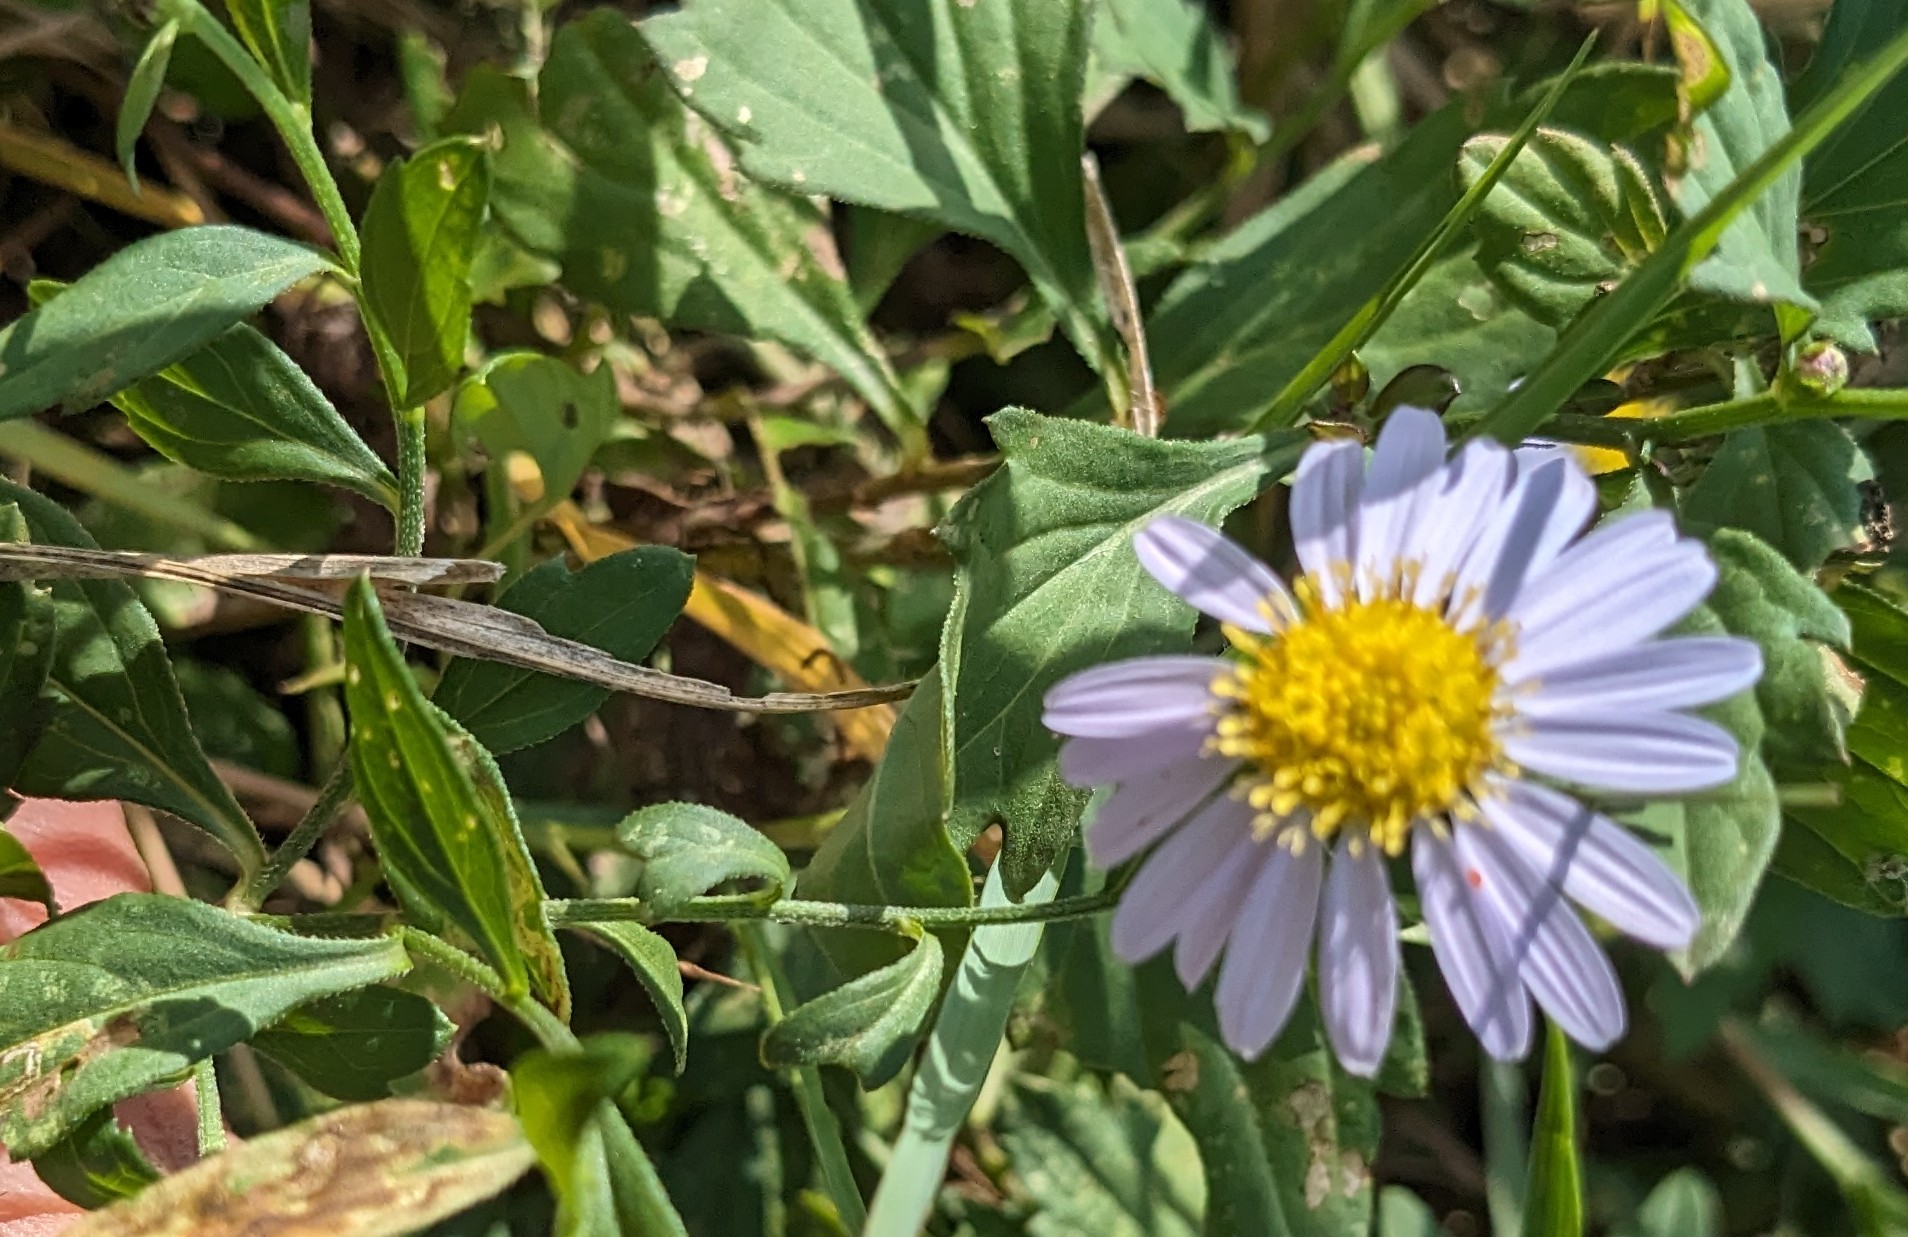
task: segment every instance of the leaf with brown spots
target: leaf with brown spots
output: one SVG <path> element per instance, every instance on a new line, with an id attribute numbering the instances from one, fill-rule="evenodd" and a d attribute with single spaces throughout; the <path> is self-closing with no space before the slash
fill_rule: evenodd
<path id="1" fill-rule="evenodd" d="M 343 1109 L 247 1142 L 150 1187 L 136 1197 L 96 1213 L 68 1231 L 69 1237 L 298 1237 L 392 1237 L 424 1228 L 503 1191 L 536 1162 L 517 1120 L 507 1113 L 421 1100 L 395 1099 Z"/>

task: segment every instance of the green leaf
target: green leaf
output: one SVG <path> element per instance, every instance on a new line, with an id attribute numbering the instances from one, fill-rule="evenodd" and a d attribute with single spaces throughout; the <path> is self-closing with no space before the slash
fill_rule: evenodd
<path id="1" fill-rule="evenodd" d="M 1762 746 L 1766 758 L 1780 764 L 1810 764 L 1842 761 L 1847 712 L 1831 685 L 1822 646 L 1846 649 L 1852 637 L 1848 618 L 1808 577 L 1795 570 L 1771 545 L 1752 534 L 1727 528 L 1711 536 L 1710 549 L 1720 575 L 1707 605 L 1730 632 L 1755 640 L 1762 650 L 1764 669 L 1754 693 L 1768 729 Z"/>
<path id="2" fill-rule="evenodd" d="M 950 844 L 946 827 L 948 794 L 951 784 L 941 670 L 935 666 L 922 677 L 901 712 L 881 760 L 801 874 L 797 888 L 801 897 L 850 903 L 927 906 L 965 906 L 973 903 L 972 878 L 960 851 Z M 844 979 L 865 974 L 902 956 L 896 940 L 881 934 L 845 932 L 818 935 L 817 942 Z M 949 949 L 962 948 L 955 933 L 943 935 Z"/>
<path id="3" fill-rule="evenodd" d="M 282 1231 L 289 1217 L 302 1217 L 341 1237 L 433 1231 L 432 1226 L 506 1190 L 536 1162 L 516 1118 L 494 1109 L 413 1099 L 391 1099 L 337 1110 L 242 1142 L 169 1177 L 85 1222 L 94 1237 L 197 1237 L 202 1234 Z"/>
<path id="4" fill-rule="evenodd" d="M 1526 312 L 1553 328 L 1567 324 L 1589 301 L 1618 281 L 1662 241 L 1667 229 L 1645 172 L 1630 153 L 1620 146 L 1602 146 L 1560 129 L 1540 129 L 1517 156 L 1500 182 L 1485 199 L 1475 223 L 1480 240 L 1477 261 Z M 1458 163 L 1465 185 L 1473 185 L 1509 139 L 1485 134 L 1466 143 Z"/>
<path id="5" fill-rule="evenodd" d="M 1747 530 L 1781 551 L 1799 570 L 1814 571 L 1836 550 L 1851 544 L 1860 527 L 1861 497 L 1858 482 L 1871 475 L 1866 458 L 1845 431 L 1830 421 L 1750 427 L 1732 432 L 1703 475 L 1689 488 L 1682 514 L 1694 524 Z"/>
<path id="6" fill-rule="evenodd" d="M 310 60 L 311 22 L 309 0 L 225 0 L 225 8 L 238 34 L 278 87 L 292 102 L 309 106 L 311 99 L 311 67 Z"/>
<path id="7" fill-rule="evenodd" d="M 550 634 L 592 645 L 623 661 L 637 662 L 649 654 L 685 605 L 693 580 L 693 559 L 669 547 L 645 546 L 612 554 L 572 572 L 561 558 L 548 560 L 522 577 L 498 599 L 497 608 L 535 620 Z M 447 666 L 432 699 L 488 750 L 502 754 L 549 740 L 594 713 L 611 695 L 608 689 L 482 661 L 459 659 Z"/>
<path id="8" fill-rule="evenodd" d="M 1669 192 L 1686 216 L 1695 216 L 1791 129 L 1781 77 L 1768 55 L 1762 25 L 1747 0 L 1683 0 L 1684 7 L 1703 27 L 1729 76 L 1728 90 L 1693 121 L 1681 152 L 1682 165 L 1665 176 Z M 1714 253 L 1691 271 L 1691 285 L 1710 294 L 1756 304 L 1783 302 L 1814 310 L 1816 302 L 1801 286 L 1797 232 L 1802 169 L 1793 162 L 1722 232 Z M 1696 45 L 1679 39 L 1676 44 L 1680 56 L 1691 56 Z"/>
<path id="9" fill-rule="evenodd" d="M 451 924 L 469 937 L 515 995 L 530 988 L 561 1015 L 568 1006 L 561 953 L 543 913 L 544 889 L 514 816 L 509 795 L 489 755 L 425 699 L 386 629 L 376 594 L 366 577 L 353 581 L 345 602 L 344 644 L 353 777 L 386 875 L 403 905 L 428 930 Z"/>
<path id="10" fill-rule="evenodd" d="M 326 267 L 326 259 L 315 250 L 279 238 L 233 226 L 215 225 L 163 232 L 130 245 L 99 264 L 58 295 L 0 331 L 0 419 L 18 418 L 62 403 L 69 410 L 84 409 L 186 357 L 298 281 Z"/>
<path id="11" fill-rule="evenodd" d="M 650 806 L 632 813 L 617 826 L 617 837 L 622 848 L 643 862 L 636 883 L 636 896 L 660 916 L 731 881 L 761 882 L 747 897 L 768 903 L 781 897 L 791 878 L 787 858 L 775 843 L 736 817 L 707 806 L 679 802 Z"/>
<path id="12" fill-rule="evenodd" d="M 50 915 L 58 911 L 50 886 L 43 872 L 22 844 L 10 833 L 0 827 L 0 898 L 10 898 L 36 902 L 45 907 Z"/>
<path id="13" fill-rule="evenodd" d="M 1441 1237 L 1444 1231 L 1432 1209 L 1409 1190 L 1400 1186 L 1385 1186 L 1380 1190 L 1377 1211 L 1378 1222 L 1376 1230 L 1380 1237 Z"/>
<path id="14" fill-rule="evenodd" d="M 127 80 L 116 123 L 116 153 L 129 181 L 137 192 L 138 180 L 135 163 L 135 146 L 155 105 L 166 76 L 173 47 L 180 30 L 177 19 L 166 21 L 154 30 Z"/>
<path id="15" fill-rule="evenodd" d="M 1158 382 L 1169 411 L 1166 431 L 1178 437 L 1198 437 L 1248 424 L 1405 264 L 1458 198 L 1450 171 L 1469 127 L 1456 109 L 1446 109 L 1418 125 L 1398 148 L 1381 156 L 1368 149 L 1350 153 L 1216 243 L 1168 288 L 1146 323 Z"/>
<path id="16" fill-rule="evenodd" d="M 1163 1093 L 1198 1145 L 1208 1191 L 1204 1232 L 1213 1233 L 1262 1233 L 1309 1237 L 1368 1233 L 1373 1207 L 1371 1165 L 1376 1154 L 1380 1121 L 1373 1087 L 1339 1070 L 1309 1000 L 1304 1000 L 1275 1044 L 1255 1063 L 1240 1063 L 1209 1033 L 1209 1011 L 1201 1008 L 1196 1022 L 1180 1020 L 1185 1006 L 1169 964 L 1142 967 L 1143 992 L 1162 997 L 1140 1004 L 1147 1040 Z"/>
<path id="17" fill-rule="evenodd" d="M 640 924 L 624 921 L 604 921 L 572 924 L 593 936 L 618 955 L 631 969 L 650 997 L 670 1043 L 676 1072 L 679 1076 L 686 1067 L 689 1031 L 682 978 L 675 951 L 666 939 Z"/>
<path id="18" fill-rule="evenodd" d="M 377 181 L 361 225 L 363 303 L 383 355 L 390 398 L 397 408 L 415 408 L 450 386 L 462 366 L 470 324 L 471 303 L 470 268 L 489 193 L 490 173 L 484 151 L 466 139 L 446 139 L 419 150 L 411 159 L 394 161 Z"/>
<path id="19" fill-rule="evenodd" d="M 771 1067 L 834 1064 L 853 1070 L 864 1089 L 874 1089 L 895 1076 L 907 1062 L 935 1004 L 943 970 L 943 950 L 936 936 L 916 929 L 913 947 L 902 959 L 853 980 L 795 1008 L 766 1032 L 761 1043 L 762 1062 Z"/>
<path id="20" fill-rule="evenodd" d="M 1625 1237 L 1723 1237 L 1723 1202 L 1713 1184 L 1696 1169 L 1684 1168 L 1672 1172 L 1662 1179 L 1643 1202 L 1634 1228 L 1625 1231 Z"/>
<path id="21" fill-rule="evenodd" d="M 1881 91 L 1815 151 L 1804 167 L 1803 202 L 1804 233 L 1812 243 L 1812 258 L 1804 273 L 1806 287 L 1823 302 L 1817 329 L 1864 350 L 1875 349 L 1870 320 L 1908 315 L 1908 139 L 1908 79 L 1898 79 Z M 1885 0 L 1836 0 L 1808 70 L 1792 85 L 1791 98 L 1798 107 L 1816 100 L 1869 51 L 1908 29 L 1908 10 Z"/>
<path id="22" fill-rule="evenodd" d="M 122 894 L 60 918 L 18 939 L 0 953 L 0 1134 L 15 1156 L 33 1156 L 53 1145 L 99 1108 L 170 1081 L 194 1064 L 249 1038 L 305 1001 L 390 979 L 408 969 L 410 963 L 396 938 L 326 939 L 293 936 L 197 902 L 157 895 Z"/>
<path id="23" fill-rule="evenodd" d="M 1199 1237 L 1201 1224 L 1206 1195 L 1196 1144 L 1156 1095 L 1138 1091 L 1124 1079 L 1114 1078 L 1103 1085 L 1090 1076 L 1065 1083 L 1024 1075 L 1016 1080 L 1011 1107 L 1000 1125 L 999 1138 L 1014 1167 L 1015 1176 L 1037 1209 L 1024 1230 L 1031 1237 L 1069 1237 L 1089 1233 L 1100 1237 Z"/>
<path id="24" fill-rule="evenodd" d="M 943 637 L 942 670 L 948 684 L 954 795 L 947 827 L 955 847 L 964 849 L 995 819 L 1004 823 L 1003 873 L 1010 896 L 1021 895 L 1051 867 L 1074 833 L 1085 796 L 1061 783 L 1053 764 L 1059 741 L 1041 724 L 1041 698 L 1063 676 L 1108 660 L 1181 647 L 1191 634 L 1193 611 L 1146 575 L 1130 547 L 1131 538 L 1155 516 L 1170 512 L 1212 524 L 1254 496 L 1274 468 L 1261 438 L 1202 443 L 1160 442 L 1124 430 L 1006 410 L 987 422 L 1006 462 L 958 503 L 941 532 L 957 564 L 957 598 Z"/>
<path id="25" fill-rule="evenodd" d="M 1908 1122 L 1908 1067 L 1879 1053 L 1857 1052 L 1800 1027 L 1772 1021 L 1740 1030 L 1786 1079 L 1803 1091 L 1894 1125 Z"/>
<path id="26" fill-rule="evenodd" d="M 111 1107 L 103 1107 L 78 1124 L 71 1134 L 32 1160 L 35 1174 L 64 1199 L 88 1209 L 97 1209 L 131 1197 L 160 1179 L 161 1174 L 154 1168 L 129 1131 L 120 1126 Z"/>
<path id="27" fill-rule="evenodd" d="M 37 743 L 51 715 L 51 702 L 42 695 L 56 652 L 57 612 L 50 589 L 31 581 L 0 582 L 0 655 L 0 787 L 11 786 L 24 759 Z M 0 504 L 0 543 L 29 541 L 28 526 L 17 504 Z"/>
<path id="28" fill-rule="evenodd" d="M 1183 0 L 1103 0 L 1093 17 L 1085 93 L 1089 113 L 1114 97 L 1133 79 L 1144 79 L 1165 92 L 1180 109 L 1188 131 L 1233 130 L 1261 142 L 1271 134 L 1265 115 L 1240 103 L 1234 75 L 1233 58 L 1203 6 Z"/>
<path id="29" fill-rule="evenodd" d="M 694 0 L 679 12 L 648 19 L 639 27 L 685 101 L 737 142 L 743 170 L 756 179 L 792 190 L 903 213 L 988 241 L 1018 260 L 1087 360 L 1104 369 L 1110 355 L 1101 341 L 1096 288 L 1086 236 L 1080 157 L 1084 148 L 1081 97 L 1088 42 L 1088 6 L 1081 0 L 928 0 L 733 0 Z M 767 49 L 804 48 L 801 54 L 760 54 Z"/>
<path id="30" fill-rule="evenodd" d="M 1556 332 L 1524 311 L 1479 265 L 1471 252 L 1459 251 L 1433 265 L 1357 355 L 1370 374 L 1372 389 L 1379 391 L 1405 370 L 1428 365 L 1449 373 L 1461 392 L 1451 408 L 1466 411 L 1488 407 L 1545 356 L 1556 339 Z"/>
<path id="31" fill-rule="evenodd" d="M 419 995 L 379 985 L 305 1004 L 253 1039 L 252 1044 L 321 1093 L 346 1101 L 372 1101 L 390 1096 L 392 1082 L 423 1069 L 446 1048 L 455 1028 L 436 1006 Z"/>
<path id="32" fill-rule="evenodd" d="M 826 217 L 804 196 L 815 188 L 782 194 L 736 174 L 734 151 L 678 100 L 629 20 L 611 10 L 596 10 L 558 30 L 532 106 L 526 84 L 482 67 L 471 75 L 446 128 L 487 134 L 498 145 L 494 202 L 499 220 L 528 250 L 562 262 L 565 283 L 578 294 L 621 312 L 654 316 L 681 327 L 785 342 L 839 372 L 892 427 L 913 415 L 843 278 Z"/>
<path id="33" fill-rule="evenodd" d="M 1584 1231 L 1583 1185 L 1578 1138 L 1576 1106 L 1577 1082 L 1567 1039 L 1555 1022 L 1548 1022 L 1541 1091 L 1531 1141 L 1523 1232 L 1530 1237 L 1580 1237 Z"/>
<path id="34" fill-rule="evenodd" d="M 1679 94 L 1680 74 L 1676 66 L 1625 60 L 1606 60 L 1586 65 L 1550 115 L 1548 125 L 1607 143 L 1630 143 L 1674 123 L 1685 104 Z M 1525 114 L 1539 103 L 1549 84 L 1539 81 L 1526 88 L 1513 104 L 1516 113 Z"/>
<path id="35" fill-rule="evenodd" d="M 232 327 L 186 359 L 118 393 L 111 402 L 127 415 L 132 430 L 166 457 L 210 476 L 236 481 L 295 479 L 340 486 L 395 511 L 398 486 L 388 469 L 347 424 L 319 389 L 282 351 L 252 327 L 242 324 Z"/>
<path id="36" fill-rule="evenodd" d="M 609 437 L 622 415 L 611 367 L 605 364 L 584 375 L 561 360 L 535 353 L 516 352 L 500 355 L 460 385 L 456 400 L 457 417 L 499 462 L 511 451 L 525 452 L 536 462 L 543 478 L 545 500 L 552 502 L 569 497 L 598 447 Z"/>
<path id="37" fill-rule="evenodd" d="M 70 799 L 123 799 L 171 812 L 205 830 L 235 856 L 244 879 L 264 864 L 264 850 L 254 826 L 210 765 L 194 736 L 156 624 L 129 585 L 117 580 L 60 581 L 51 588 L 57 628 L 54 659 L 45 686 L 54 703 L 47 728 L 12 782 L 21 794 Z M 36 493 L 0 480 L 0 501 L 17 504 L 36 543 L 97 549 L 97 545 L 63 508 Z"/>
<path id="38" fill-rule="evenodd" d="M 518 1116 L 559 1202 L 554 1232 L 559 1237 L 620 1237 L 624 1234 L 682 1235 L 686 1232 L 651 1163 L 613 1101 L 647 1069 L 649 1054 L 642 1042 L 631 1035 L 596 1035 L 568 1054 L 535 1049 L 519 1057 L 511 1069 L 513 1099 Z"/>

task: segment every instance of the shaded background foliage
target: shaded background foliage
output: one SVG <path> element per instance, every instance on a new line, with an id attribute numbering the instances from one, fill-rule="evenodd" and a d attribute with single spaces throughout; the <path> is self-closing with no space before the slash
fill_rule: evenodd
<path id="1" fill-rule="evenodd" d="M 837 1233 L 924 1213 L 933 1233 L 1888 1233 L 1908 1231 L 1908 725 L 1908 616 L 1893 536 L 1908 463 L 1896 319 L 1908 310 L 1908 77 L 1853 94 L 1864 57 L 1900 41 L 1903 15 L 1883 0 L 1533 4 L 1512 0 L 958 0 L 781 0 L 643 4 L 232 0 L 224 7 L 0 0 L 0 403 L 0 531 L 8 541 L 164 552 L 424 553 L 498 560 L 507 574 L 462 592 L 613 656 L 753 693 L 921 680 L 906 702 L 843 713 L 738 716 L 401 646 L 403 603 L 355 585 L 343 626 L 175 580 L 0 583 L 0 780 L 24 796 L 123 800 L 149 883 L 66 896 L 67 863 L 24 809 L 0 840 L 0 908 L 51 899 L 67 914 L 0 956 L 0 1137 L 58 1194 L 90 1208 L 141 1192 L 157 1174 L 106 1105 L 195 1072 L 238 1135 L 292 1130 L 174 1177 L 110 1231 L 149 1232 L 238 1172 L 265 1213 L 312 1187 L 343 1231 Z M 1374 1088 L 1339 1071 L 1306 1012 L 1259 1063 L 1236 1061 L 1167 968 L 1113 963 L 1102 918 L 974 928 L 974 915 L 1104 891 L 1070 847 L 1086 799 L 1058 781 L 1032 689 L 1104 657 L 1211 641 L 1118 547 L 1152 513 L 1182 511 L 1287 558 L 1279 489 L 1311 422 L 1363 433 L 1399 402 L 1436 404 L 1457 425 L 1569 440 L 1600 473 L 1606 510 L 1669 505 L 1714 548 L 1723 580 L 1695 624 L 1756 638 L 1771 670 L 1758 691 L 1717 710 L 1751 756 L 1723 793 L 1635 814 L 1703 902 L 1706 930 L 1682 958 L 1619 952 L 1635 1029 L 1595 1062 L 1553 1044 L 1526 1068 L 1484 1064 L 1418 949 L 1393 1054 Z M 1091 245 L 1080 152 L 1093 153 L 1131 273 L 1166 424 L 1159 441 L 1124 431 L 1140 390 Z M 350 1205 L 282 1166 L 311 1149 L 382 1138 L 383 1166 Z M 308 854 L 271 851 L 332 790 L 350 739 L 357 800 Z M 827 902 L 898 908 L 882 933 L 826 927 Z M 1804 159 L 1797 116 L 1850 104 Z M 90 969 L 63 1006 L 33 995 L 82 958 Z M 222 36 L 287 109 L 277 115 L 215 46 Z M 301 156 L 330 166 L 339 201 L 314 190 Z M 405 1172 L 427 1173 L 433 1202 L 402 1201 Z M 305 154 L 275 127 L 309 116 Z"/>

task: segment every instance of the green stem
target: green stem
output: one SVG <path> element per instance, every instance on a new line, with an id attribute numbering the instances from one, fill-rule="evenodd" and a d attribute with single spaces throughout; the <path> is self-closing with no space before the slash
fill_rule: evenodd
<path id="1" fill-rule="evenodd" d="M 427 464 L 425 410 L 421 408 L 404 408 L 397 411 L 396 424 L 398 439 L 398 472 L 401 498 L 397 529 L 395 554 L 402 556 L 416 556 L 422 554 L 425 536 L 425 480 Z"/>
<path id="2" fill-rule="evenodd" d="M 1029 923 L 1078 918 L 1112 909 L 1118 902 L 1120 890 L 1110 890 L 1041 904 L 1028 902 L 976 907 L 864 905 L 790 899 L 767 903 L 740 897 L 697 898 L 663 912 L 632 898 L 549 900 L 544 905 L 552 925 L 571 925 L 611 921 L 672 922 L 769 920 L 812 927 L 871 929 L 903 934 L 913 925 L 928 927 L 968 927 L 986 924 Z"/>
<path id="3" fill-rule="evenodd" d="M 158 18 L 176 20 L 182 32 L 195 34 L 252 95 L 281 136 L 332 233 L 337 252 L 347 273 L 355 278 L 359 269 L 360 253 L 357 232 L 337 184 L 314 137 L 309 108 L 288 99 L 246 49 L 198 0 L 159 0 Z"/>
<path id="4" fill-rule="evenodd" d="M 214 1062 L 210 1057 L 195 1063 L 193 1070 L 194 1091 L 197 1113 L 197 1136 L 198 1150 L 201 1157 L 213 1156 L 225 1150 L 227 1142 Z"/>
<path id="5" fill-rule="evenodd" d="M 1750 397 L 1680 410 L 1658 417 L 1633 419 L 1564 413 L 1554 415 L 1537 428 L 1538 435 L 1562 441 L 1621 449 L 1646 443 L 1679 443 L 1750 427 L 1833 418 L 1880 420 L 1908 420 L 1908 389 L 1849 389 L 1832 396 L 1782 391 L 1779 387 Z M 1482 421 L 1481 417 L 1451 417 L 1450 425 L 1461 431 Z"/>
<path id="6" fill-rule="evenodd" d="M 789 1069 L 790 1083 L 819 1164 L 825 1186 L 842 1222 L 850 1232 L 861 1232 L 866 1223 L 866 1205 L 856 1185 L 839 1124 L 832 1110 L 828 1107 L 818 1068 L 811 1065 Z M 759 924 L 738 925 L 737 936 L 757 980 L 770 1027 L 783 1019 L 792 989 Z"/>
<path id="7" fill-rule="evenodd" d="M 241 913 L 253 911 L 284 881 L 294 865 L 308 854 L 348 802 L 353 790 L 353 777 L 348 759 L 341 759 L 305 815 L 272 854 L 265 866 L 228 901 L 228 908 Z"/>

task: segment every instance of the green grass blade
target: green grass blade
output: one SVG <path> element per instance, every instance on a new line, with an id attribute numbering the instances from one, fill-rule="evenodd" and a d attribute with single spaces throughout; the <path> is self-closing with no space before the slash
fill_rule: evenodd
<path id="1" fill-rule="evenodd" d="M 1523 1229 L 1523 1237 L 1582 1237 L 1584 1226 L 1583 1186 L 1577 1128 L 1576 1095 L 1577 1084 L 1568 1042 L 1554 1022 L 1548 1026 L 1539 1105 L 1532 1138 Z"/>

